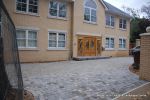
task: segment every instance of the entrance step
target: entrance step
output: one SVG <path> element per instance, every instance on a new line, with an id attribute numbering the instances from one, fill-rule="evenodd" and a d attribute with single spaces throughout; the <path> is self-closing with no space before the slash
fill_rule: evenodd
<path id="1" fill-rule="evenodd" d="M 80 56 L 78 57 L 73 57 L 73 60 L 80 61 L 86 60 L 90 60 L 103 59 L 107 59 L 112 57 L 106 56 Z"/>

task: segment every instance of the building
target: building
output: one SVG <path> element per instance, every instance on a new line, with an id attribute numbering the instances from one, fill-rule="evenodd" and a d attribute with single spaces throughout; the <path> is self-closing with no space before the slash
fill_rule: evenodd
<path id="1" fill-rule="evenodd" d="M 21 62 L 36 62 L 57 61 L 68 60 L 74 57 L 85 56 L 128 56 L 129 42 L 130 19 L 131 17 L 127 14 L 117 8 L 106 2 L 102 0 L 4 0 L 8 11 L 14 22 L 16 27 L 17 37 L 19 49 L 20 58 Z M 106 48 L 103 51 L 102 48 Z"/>

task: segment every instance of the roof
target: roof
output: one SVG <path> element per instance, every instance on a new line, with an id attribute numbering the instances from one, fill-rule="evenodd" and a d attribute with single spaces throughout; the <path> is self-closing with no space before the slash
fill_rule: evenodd
<path id="1" fill-rule="evenodd" d="M 110 4 L 103 0 L 102 0 L 104 4 L 105 4 L 107 8 L 106 12 L 118 15 L 123 17 L 130 18 L 131 18 L 131 16 L 123 11 Z"/>

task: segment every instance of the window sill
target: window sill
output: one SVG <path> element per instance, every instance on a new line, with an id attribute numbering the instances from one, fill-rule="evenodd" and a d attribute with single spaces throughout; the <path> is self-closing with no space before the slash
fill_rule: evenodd
<path id="1" fill-rule="evenodd" d="M 128 29 L 119 28 L 119 30 L 126 31 Z"/>
<path id="2" fill-rule="evenodd" d="M 106 25 L 105 27 L 108 28 L 114 29 L 116 27 Z"/>
<path id="3" fill-rule="evenodd" d="M 124 48 L 119 48 L 118 50 L 122 51 L 126 51 L 128 49 Z"/>
<path id="4" fill-rule="evenodd" d="M 38 17 L 39 17 L 41 16 L 37 13 L 38 14 L 32 13 L 25 12 L 17 11 L 14 13 L 20 14 L 33 16 Z"/>
<path id="5" fill-rule="evenodd" d="M 46 50 L 51 51 L 68 51 L 68 49 L 64 48 L 49 48 Z"/>
<path id="6" fill-rule="evenodd" d="M 84 20 L 83 22 L 88 24 L 97 25 L 97 23 L 95 22 L 86 21 Z"/>
<path id="7" fill-rule="evenodd" d="M 114 51 L 116 49 L 112 48 L 105 48 L 105 51 Z"/>
<path id="8" fill-rule="evenodd" d="M 18 48 L 19 51 L 39 51 L 41 49 L 35 48 Z"/>
<path id="9" fill-rule="evenodd" d="M 68 19 L 65 17 L 66 18 L 52 16 L 48 16 L 49 19 L 55 19 L 67 21 Z"/>

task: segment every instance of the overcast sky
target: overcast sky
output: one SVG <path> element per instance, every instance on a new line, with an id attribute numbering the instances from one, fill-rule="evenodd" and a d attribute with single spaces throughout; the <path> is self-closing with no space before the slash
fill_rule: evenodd
<path id="1" fill-rule="evenodd" d="M 150 0 L 103 0 L 117 7 L 118 8 L 122 9 L 123 11 L 122 6 L 123 6 L 132 7 L 130 8 L 140 9 L 142 6 L 143 5 L 149 2 L 150 2 Z"/>

